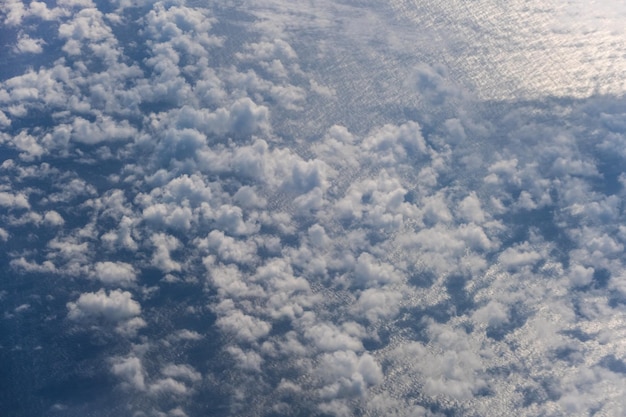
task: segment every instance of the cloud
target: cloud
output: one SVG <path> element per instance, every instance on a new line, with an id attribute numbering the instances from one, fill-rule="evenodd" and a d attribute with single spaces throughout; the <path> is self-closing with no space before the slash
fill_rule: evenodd
<path id="1" fill-rule="evenodd" d="M 519 28 L 534 27 L 533 46 L 551 42 L 532 22 L 533 8 L 502 10 L 483 2 L 484 10 L 398 2 L 383 13 L 379 7 L 323 1 L 308 4 L 264 0 L 245 9 L 229 3 L 216 11 L 179 1 L 155 2 L 117 1 L 106 12 L 91 1 L 59 0 L 56 4 L 3 2 L 1 19 L 12 32 L 11 74 L 0 80 L 0 142 L 7 156 L 0 170 L 0 241 L 7 242 L 4 261 L 25 285 L 23 294 L 0 290 L 6 300 L 17 297 L 9 312 L 25 319 L 46 303 L 46 326 L 71 338 L 78 328 L 97 349 L 87 358 L 72 343 L 51 348 L 35 334 L 5 335 L 0 346 L 41 344 L 43 359 L 83 357 L 80 368 L 69 358 L 56 364 L 96 373 L 104 357 L 121 386 L 105 397 L 139 415 L 190 415 L 214 412 L 246 416 L 319 414 L 434 415 L 620 414 L 623 381 L 624 245 L 623 109 L 621 99 L 604 97 L 582 100 L 529 94 L 543 84 L 548 92 L 566 89 L 539 70 L 543 80 L 522 73 L 545 58 L 524 62 L 527 50 L 511 55 L 501 28 L 528 18 Z M 44 366 L 32 371 L 38 381 L 54 379 Z M 21 398 L 33 398 L 40 388 L 17 387 Z M 508 35 L 527 46 L 528 32 L 516 30 Z M 103 408 L 86 397 L 81 413 Z M 23 69 L 19 60 L 32 58 L 37 65 Z M 486 42 L 484 26 L 498 33 Z M 521 61 L 509 72 L 511 56 Z M 536 100 L 500 100 L 511 96 Z"/>
<path id="2" fill-rule="evenodd" d="M 10 26 L 16 26 L 20 24 L 26 12 L 23 2 L 20 0 L 10 0 L 3 4 L 2 9 L 4 15 L 4 23 Z"/>
<path id="3" fill-rule="evenodd" d="M 509 268 L 517 268 L 532 265 L 542 259 L 542 255 L 531 248 L 526 244 L 524 244 L 520 247 L 514 248 L 508 248 L 500 255 L 499 260 L 505 266 Z"/>
<path id="4" fill-rule="evenodd" d="M 111 372 L 115 375 L 122 379 L 127 386 L 140 390 L 145 389 L 145 373 L 141 359 L 135 356 L 131 356 L 127 357 L 116 357 L 111 362 Z"/>
<path id="5" fill-rule="evenodd" d="M 183 396 L 188 395 L 189 391 L 186 385 L 172 378 L 164 378 L 152 383 L 149 387 L 149 392 L 153 395 L 160 395 Z"/>
<path id="6" fill-rule="evenodd" d="M 315 346 L 322 351 L 362 351 L 363 347 L 362 343 L 358 338 L 343 331 L 332 324 L 326 323 L 321 323 L 317 324 L 311 323 L 304 329 L 304 336 L 308 339 L 310 339 Z"/>
<path id="7" fill-rule="evenodd" d="M 114 290 L 107 292 L 103 289 L 96 292 L 86 293 L 81 294 L 76 301 L 67 303 L 68 313 L 68 318 L 77 321 L 81 321 L 102 318 L 110 322 L 117 322 L 130 319 L 141 314 L 141 307 L 139 303 L 132 299 L 132 295 L 129 291 Z"/>
<path id="8" fill-rule="evenodd" d="M 257 353 L 253 351 L 249 351 L 247 352 L 238 347 L 234 346 L 229 346 L 226 350 L 233 358 L 236 364 L 236 367 L 249 371 L 261 372 L 261 366 L 263 363 L 263 358 Z"/>
<path id="9" fill-rule="evenodd" d="M 376 322 L 382 319 L 390 319 L 397 315 L 400 309 L 402 298 L 402 294 L 396 291 L 386 290 L 369 289 L 364 291 L 359 295 L 358 300 L 353 309 L 357 317 L 364 317 L 371 322 Z"/>
<path id="10" fill-rule="evenodd" d="M 324 385 L 320 392 L 321 398 L 330 399 L 340 397 L 349 397 L 366 395 L 367 387 L 379 384 L 382 380 L 383 376 L 382 371 L 380 366 L 371 355 L 365 353 L 360 356 L 351 351 L 338 351 L 322 355 L 317 371 Z"/>
<path id="11" fill-rule="evenodd" d="M 472 318 L 479 323 L 483 323 L 489 326 L 497 326 L 504 323 L 508 322 L 508 313 L 507 308 L 500 303 L 496 301 L 490 301 L 488 304 L 478 309 L 473 313 Z"/>
<path id="12" fill-rule="evenodd" d="M 28 201 L 28 198 L 25 194 L 21 193 L 14 194 L 9 192 L 1 191 L 0 194 L 0 206 L 12 209 L 30 209 L 30 205 Z"/>
<path id="13" fill-rule="evenodd" d="M 246 342 L 253 342 L 266 336 L 271 331 L 271 324 L 268 323 L 260 319 L 245 314 L 240 311 L 234 310 L 235 311 L 230 311 L 216 321 L 217 326 L 228 335 L 232 335 L 236 340 Z M 219 305 L 217 309 L 221 309 Z"/>
<path id="14" fill-rule="evenodd" d="M 99 262 L 95 264 L 93 273 L 95 278 L 96 278 L 106 285 L 114 285 L 127 286 L 133 284 L 136 280 L 136 271 L 132 265 L 124 262 L 114 262 L 106 261 L 104 262 Z"/>
<path id="15" fill-rule="evenodd" d="M 385 264 L 378 261 L 369 253 L 362 253 L 357 259 L 355 267 L 355 281 L 362 286 L 369 287 L 401 280 L 402 278 L 401 274 L 394 269 L 392 265 Z"/>
<path id="16" fill-rule="evenodd" d="M 189 341 L 195 341 L 200 340 L 204 337 L 203 336 L 197 332 L 190 330 L 184 329 L 182 329 L 170 337 L 174 340 Z"/>
<path id="17" fill-rule="evenodd" d="M 55 227 L 63 226 L 65 222 L 63 218 L 57 211 L 53 210 L 50 210 L 45 213 L 43 220 L 45 224 L 52 226 L 57 226 Z"/>
<path id="18" fill-rule="evenodd" d="M 181 270 L 182 268 L 181 264 L 171 258 L 171 252 L 179 248 L 181 244 L 179 240 L 173 236 L 162 233 L 157 233 L 151 236 L 151 241 L 155 249 L 151 262 L 153 266 L 165 272 L 176 272 Z"/>
<path id="19" fill-rule="evenodd" d="M 167 364 L 160 372 L 165 376 L 184 380 L 188 382 L 193 383 L 201 381 L 202 375 L 198 372 L 192 367 L 188 365 L 184 364 L 183 365 Z"/>
<path id="20" fill-rule="evenodd" d="M 15 47 L 14 46 L 14 51 L 20 53 L 27 53 L 38 54 L 43 52 L 43 47 L 41 46 L 45 44 L 45 41 L 42 39 L 35 39 L 31 38 L 26 34 L 21 34 Z"/>
<path id="21" fill-rule="evenodd" d="M 223 232 L 213 230 L 208 235 L 206 239 L 206 246 L 216 251 L 221 260 L 225 262 L 235 262 L 243 264 L 254 264 L 257 260 L 257 244 L 253 241 L 238 241 L 231 237 L 225 236 Z"/>

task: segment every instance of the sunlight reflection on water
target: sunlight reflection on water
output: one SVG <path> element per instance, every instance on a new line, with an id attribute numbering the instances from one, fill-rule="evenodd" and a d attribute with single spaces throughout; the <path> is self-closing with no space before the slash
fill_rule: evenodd
<path id="1" fill-rule="evenodd" d="M 440 48 L 439 54 L 460 82 L 475 90 L 480 97 L 487 99 L 537 98 L 543 96 L 564 96 L 583 98 L 596 94 L 623 95 L 626 91 L 626 28 L 623 24 L 626 16 L 626 7 L 623 2 L 615 1 L 594 2 L 572 1 L 565 4 L 555 1 L 519 1 L 482 0 L 470 2 L 460 0 L 442 1 L 393 0 L 392 5 L 401 19 L 408 19 L 421 26 L 430 26 L 440 36 L 440 42 L 429 43 L 431 48 Z"/>

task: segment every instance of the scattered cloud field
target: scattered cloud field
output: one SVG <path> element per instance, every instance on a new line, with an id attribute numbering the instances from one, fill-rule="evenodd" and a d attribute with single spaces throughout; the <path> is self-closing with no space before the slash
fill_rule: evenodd
<path id="1" fill-rule="evenodd" d="M 497 1 L 463 2 L 319 2 L 299 5 L 281 1 L 237 2 L 56 0 L 47 2 L 11 0 L 0 5 L 0 41 L 8 59 L 0 67 L 0 359 L 0 407 L 13 415 L 180 416 L 620 416 L 626 411 L 626 288 L 624 211 L 626 146 L 624 83 L 626 36 L 618 21 L 625 10 L 617 4 L 583 13 L 577 2 L 561 8 L 515 1 L 509 10 Z"/>

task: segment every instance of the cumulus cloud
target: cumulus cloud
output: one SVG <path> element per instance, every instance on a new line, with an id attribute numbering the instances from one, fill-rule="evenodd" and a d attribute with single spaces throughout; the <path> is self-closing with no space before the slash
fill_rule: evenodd
<path id="1" fill-rule="evenodd" d="M 156 233 L 151 238 L 152 243 L 155 248 L 151 262 L 153 266 L 165 272 L 171 272 L 180 271 L 182 268 L 181 264 L 171 258 L 171 252 L 179 248 L 181 244 L 179 240 L 173 236 L 162 233 Z"/>
<path id="2" fill-rule="evenodd" d="M 253 316 L 248 315 L 236 310 L 228 313 L 217 320 L 216 325 L 227 334 L 234 336 L 238 340 L 246 342 L 253 342 L 267 335 L 271 329 L 271 324 L 264 321 Z"/>
<path id="3" fill-rule="evenodd" d="M 107 292 L 103 289 L 96 292 L 82 293 L 76 301 L 67 303 L 68 314 L 68 318 L 75 321 L 81 321 L 101 318 L 111 322 L 117 322 L 133 318 L 141 313 L 141 307 L 139 303 L 132 299 L 132 295 L 129 291 L 114 290 Z"/>
<path id="4" fill-rule="evenodd" d="M 116 405 L 121 395 L 128 413 L 177 416 L 224 411 L 243 416 L 323 414 L 336 415 L 458 415 L 619 414 L 624 383 L 624 244 L 624 120 L 622 101 L 609 96 L 581 100 L 541 97 L 529 101 L 499 100 L 509 92 L 520 97 L 540 84 L 522 85 L 520 68 L 532 68 L 533 61 L 518 62 L 514 71 L 496 72 L 510 56 L 503 32 L 481 43 L 485 50 L 500 49 L 498 61 L 481 59 L 483 52 L 462 53 L 469 40 L 486 39 L 480 29 L 489 15 L 502 26 L 534 14 L 532 6 L 516 14 L 483 2 L 481 12 L 398 1 L 384 13 L 375 5 L 263 1 L 245 9 L 231 3 L 216 11 L 181 1 L 151 2 L 117 1 L 107 10 L 89 0 L 60 0 L 55 3 L 7 1 L 0 6 L 2 22 L 10 29 L 11 73 L 0 80 L 0 144 L 7 156 L 0 168 L 0 240 L 6 247 L 4 261 L 25 285 L 0 290 L 10 318 L 25 321 L 39 308 L 45 308 L 46 325 L 73 338 L 80 329 L 97 348 L 77 369 L 97 372 L 104 357 L 122 389 L 110 391 Z M 35 334 L 4 336 L 0 345 L 26 351 L 33 340 L 42 345 L 39 354 L 72 359 L 78 346 L 60 344 L 51 349 Z M 17 387 L 21 398 L 33 398 L 36 388 Z M 39 381 L 53 380 L 44 367 L 34 370 Z M 441 25 L 433 16 L 447 16 L 444 37 Z M 533 46 L 547 40 L 534 31 Z M 428 27 L 428 36 L 407 27 Z M 38 63 L 23 69 L 24 58 Z M 431 56 L 448 57 L 440 65 Z M 523 29 L 509 36 L 529 36 Z M 556 80 L 542 76 L 543 86 Z"/>
<path id="5" fill-rule="evenodd" d="M 5 229 L 1 228 L 0 229 L 0 240 L 3 240 L 1 241 L 6 242 L 9 238 L 10 235 L 9 234 Z"/>
<path id="6" fill-rule="evenodd" d="M 22 193 L 13 193 L 2 191 L 0 191 L 0 206 L 8 208 L 25 209 L 30 209 L 30 205 L 28 201 L 28 197 Z"/>
<path id="7" fill-rule="evenodd" d="M 42 45 L 46 44 L 42 39 L 35 39 L 31 38 L 26 34 L 21 34 L 15 47 L 14 48 L 15 52 L 23 53 L 27 53 L 38 54 L 44 51 Z"/>
<path id="8" fill-rule="evenodd" d="M 141 390 L 145 389 L 145 373 L 142 361 L 139 357 L 133 356 L 127 357 L 117 357 L 112 360 L 111 369 L 112 373 L 122 379 L 127 386 Z"/>
<path id="9" fill-rule="evenodd" d="M 104 262 L 99 262 L 95 264 L 93 273 L 95 277 L 103 283 L 109 285 L 116 285 L 127 286 L 134 283 L 136 279 L 136 271 L 132 265 L 124 262 L 114 262 L 106 261 Z"/>
<path id="10" fill-rule="evenodd" d="M 324 386 L 320 390 L 320 396 L 324 399 L 329 399 L 347 397 L 357 397 L 366 395 L 368 387 L 379 384 L 382 380 L 383 376 L 381 368 L 372 356 L 366 353 L 360 356 L 351 351 L 335 351 L 337 352 L 325 354 L 321 357 L 318 372 Z"/>
<path id="11" fill-rule="evenodd" d="M 48 210 L 45 214 L 43 218 L 44 223 L 51 226 L 63 226 L 65 222 L 63 218 L 57 211 L 53 210 Z"/>

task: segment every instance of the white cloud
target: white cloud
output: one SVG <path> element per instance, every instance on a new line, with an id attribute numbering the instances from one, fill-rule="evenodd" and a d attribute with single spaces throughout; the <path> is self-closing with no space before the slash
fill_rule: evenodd
<path id="1" fill-rule="evenodd" d="M 134 318 L 141 313 L 141 306 L 137 301 L 133 300 L 130 292 L 118 290 L 113 290 L 107 293 L 103 288 L 97 292 L 85 293 L 81 294 L 76 301 L 67 303 L 68 312 L 68 316 L 71 320 L 80 321 L 102 318 L 111 322 L 117 322 Z"/>
<path id="2" fill-rule="evenodd" d="M 9 208 L 18 209 L 30 209 L 30 205 L 28 199 L 26 195 L 22 193 L 12 193 L 8 192 L 0 191 L 0 206 Z"/>
<path id="3" fill-rule="evenodd" d="M 499 257 L 500 262 L 505 266 L 513 269 L 533 265 L 542 259 L 542 255 L 533 249 L 527 244 L 519 245 L 521 246 L 508 248 L 502 252 L 502 253 Z"/>
<path id="4" fill-rule="evenodd" d="M 153 266 L 165 272 L 173 272 L 180 271 L 182 268 L 181 264 L 171 258 L 171 252 L 180 248 L 181 244 L 179 240 L 173 236 L 162 233 L 157 233 L 152 235 L 151 240 L 152 243 L 155 248 L 151 262 Z"/>
<path id="5" fill-rule="evenodd" d="M 0 140 L 11 158 L 2 164 L 0 240 L 10 242 L 6 254 L 12 273 L 47 277 L 8 310 L 35 312 L 40 294 L 74 294 L 61 314 L 116 353 L 109 366 L 124 387 L 136 390 L 126 405 L 130 413 L 185 415 L 186 406 L 204 408 L 206 391 L 216 392 L 237 415 L 304 414 L 427 416 L 443 413 L 463 415 L 618 414 L 623 402 L 623 302 L 626 292 L 623 254 L 626 236 L 622 226 L 624 120 L 621 102 L 612 98 L 481 102 L 470 94 L 499 95 L 505 81 L 518 98 L 528 93 L 517 80 L 534 62 L 523 62 L 503 77 L 496 71 L 511 55 L 502 50 L 497 62 L 484 59 L 481 51 L 463 55 L 469 40 L 484 39 L 485 18 L 530 16 L 533 6 L 515 15 L 482 1 L 479 15 L 434 3 L 396 2 L 383 15 L 378 7 L 323 1 L 312 4 L 264 0 L 245 9 L 256 21 L 240 20 L 241 11 L 225 4 L 217 20 L 209 9 L 171 2 L 116 1 L 107 16 L 89 0 L 59 0 L 55 8 L 39 2 L 6 2 L 1 5 L 3 23 L 16 29 L 15 52 L 36 53 L 61 40 L 62 50 L 38 54 L 37 65 L 0 82 Z M 427 36 L 396 23 L 435 16 L 447 16 L 446 36 Z M 56 20 L 50 39 L 33 30 L 41 20 Z M 134 289 L 155 317 L 143 316 L 138 298 L 118 287 Z M 483 49 L 503 48 L 506 36 L 493 36 Z M 427 25 L 432 35 L 444 33 L 435 19 Z M 99 283 L 112 289 L 91 292 L 83 286 Z M 434 55 L 447 57 L 448 68 L 431 61 Z M 45 286 L 60 279 L 64 285 L 52 292 Z M 320 39 L 320 29 L 338 36 Z M 534 31 L 533 46 L 544 38 Z M 472 76 L 478 63 L 484 76 Z M 593 58 L 610 52 L 597 48 Z"/>
<path id="6" fill-rule="evenodd" d="M 482 223 L 485 219 L 485 214 L 482 208 L 482 205 L 480 201 L 475 192 L 472 192 L 460 202 L 458 206 L 457 211 L 460 217 L 464 220 L 477 223 L 478 224 Z"/>
<path id="7" fill-rule="evenodd" d="M 7 127 L 11 125 L 11 121 L 3 111 L 0 111 L 0 125 L 4 127 Z"/>
<path id="8" fill-rule="evenodd" d="M 119 334 L 126 337 L 135 337 L 140 329 L 145 328 L 148 324 L 140 317 L 134 317 L 134 318 L 124 321 L 120 323 L 115 327 L 115 331 Z"/>
<path id="9" fill-rule="evenodd" d="M 431 324 L 428 329 L 430 337 L 434 339 L 437 350 L 430 349 L 418 342 L 406 343 L 395 352 L 394 362 L 403 369 L 403 376 L 399 379 L 410 378 L 411 373 L 417 377 L 415 381 L 423 392 L 435 398 L 442 397 L 454 400 L 467 400 L 473 397 L 474 393 L 486 386 L 486 381 L 481 376 L 480 371 L 483 367 L 483 362 L 479 354 L 471 347 L 463 334 L 442 326 Z"/>
<path id="10" fill-rule="evenodd" d="M 507 308 L 500 303 L 492 300 L 486 305 L 478 309 L 473 313 L 472 317 L 476 322 L 490 326 L 497 326 L 504 323 L 508 322 L 508 313 Z"/>
<path id="11" fill-rule="evenodd" d="M 194 383 L 202 380 L 202 375 L 192 367 L 185 364 L 181 365 L 169 364 L 162 368 L 161 373 L 165 376 L 184 380 L 191 383 Z"/>
<path id="12" fill-rule="evenodd" d="M 357 285 L 367 287 L 396 282 L 402 279 L 402 276 L 400 272 L 395 270 L 392 265 L 381 263 L 369 253 L 362 253 L 357 259 L 355 267 L 355 280 Z"/>
<path id="13" fill-rule="evenodd" d="M 133 221 L 130 217 L 124 216 L 120 221 L 117 230 L 107 232 L 102 235 L 101 239 L 105 245 L 112 249 L 120 247 L 133 251 L 138 249 L 138 245 L 133 237 Z"/>
<path id="14" fill-rule="evenodd" d="M 383 376 L 381 367 L 371 355 L 365 353 L 360 356 L 351 351 L 338 351 L 322 355 L 317 371 L 322 380 L 325 385 L 320 391 L 321 398 L 349 397 L 366 395 L 367 387 L 379 384 L 382 380 Z"/>
<path id="15" fill-rule="evenodd" d="M 190 394 L 189 389 L 185 384 L 172 378 L 164 378 L 158 380 L 150 385 L 148 388 L 149 392 L 154 395 L 163 395 L 163 394 L 175 396 L 184 396 Z"/>
<path id="16" fill-rule="evenodd" d="M 113 358 L 111 365 L 111 372 L 123 380 L 126 385 L 139 390 L 145 389 L 145 372 L 142 361 L 139 357 L 133 356 L 127 357 L 119 357 Z"/>
<path id="17" fill-rule="evenodd" d="M 96 279 L 107 285 L 113 285 L 128 286 L 132 284 L 136 281 L 136 271 L 132 265 L 124 262 L 114 262 L 107 261 L 103 262 L 98 262 L 95 264 L 93 274 Z"/>
<path id="18" fill-rule="evenodd" d="M 221 260 L 225 262 L 234 262 L 244 264 L 253 264 L 257 259 L 257 244 L 253 241 L 238 241 L 231 237 L 225 236 L 223 232 L 212 230 L 203 242 L 207 247 L 215 250 Z"/>
<path id="19" fill-rule="evenodd" d="M 237 340 L 245 342 L 254 342 L 268 335 L 271 329 L 271 324 L 264 321 L 253 316 L 247 315 L 237 310 L 231 311 L 216 320 L 216 325 L 227 334 L 233 336 Z"/>
<path id="20" fill-rule="evenodd" d="M 396 291 L 373 289 L 367 289 L 360 294 L 354 309 L 354 313 L 357 317 L 362 316 L 366 317 L 370 322 L 376 322 L 382 319 L 391 319 L 398 314 L 401 304 L 402 298 L 402 294 Z"/>
<path id="21" fill-rule="evenodd" d="M 171 337 L 175 340 L 179 340 L 194 341 L 200 340 L 204 337 L 203 336 L 197 332 L 191 330 L 183 329 L 181 330 L 180 330 Z"/>
<path id="22" fill-rule="evenodd" d="M 234 346 L 230 346 L 225 350 L 232 356 L 236 363 L 236 367 L 249 371 L 260 372 L 263 359 L 259 354 L 253 351 L 245 351 L 238 347 Z"/>
<path id="23" fill-rule="evenodd" d="M 38 54 L 43 52 L 43 45 L 45 45 L 45 41 L 42 39 L 35 39 L 31 38 L 26 34 L 21 34 L 18 39 L 16 46 L 14 47 L 14 51 L 20 53 L 27 53 Z"/>
<path id="24" fill-rule="evenodd" d="M 9 0 L 3 3 L 2 10 L 4 15 L 4 23 L 10 26 L 15 26 L 19 25 L 26 14 L 26 8 L 21 0 Z"/>
<path id="25" fill-rule="evenodd" d="M 315 346 L 321 351 L 363 351 L 363 346 L 359 338 L 344 331 L 331 323 L 321 323 L 307 323 L 307 324 L 304 330 L 304 336 L 312 341 Z"/>
<path id="26" fill-rule="evenodd" d="M 80 143 L 91 144 L 96 144 L 105 141 L 127 140 L 137 135 L 136 129 L 129 124 L 127 120 L 117 124 L 113 119 L 107 116 L 103 116 L 95 121 L 94 123 L 80 117 L 76 117 L 73 122 L 71 127 L 72 131 L 71 136 L 72 140 Z"/>
<path id="27" fill-rule="evenodd" d="M 14 312 L 19 313 L 27 310 L 31 308 L 30 304 L 22 304 L 20 305 L 14 309 Z"/>
<path id="28" fill-rule="evenodd" d="M 53 210 L 50 210 L 45 213 L 43 220 L 45 224 L 52 226 L 63 226 L 65 222 L 63 218 L 57 211 Z"/>

